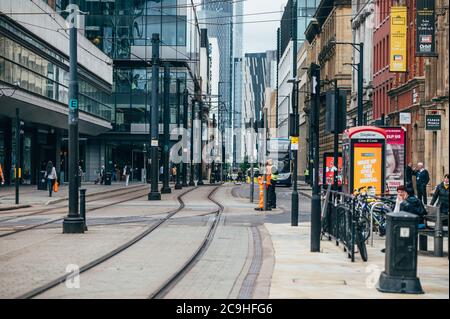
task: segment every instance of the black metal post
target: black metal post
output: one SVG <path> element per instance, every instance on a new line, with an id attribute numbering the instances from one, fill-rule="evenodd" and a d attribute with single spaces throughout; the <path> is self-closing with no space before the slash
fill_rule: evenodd
<path id="1" fill-rule="evenodd" d="M 298 40 L 297 42 L 298 34 L 298 11 L 297 9 L 298 5 L 298 1 L 294 0 L 292 3 L 292 18 L 293 27 L 292 25 L 293 35 L 293 77 L 295 82 L 293 84 L 293 97 L 292 95 L 293 103 L 293 110 L 295 121 L 294 120 L 295 126 L 293 132 L 294 132 L 293 137 L 298 138 L 298 116 L 298 93 L 297 70 L 298 67 L 297 62 Z M 293 151 L 293 171 L 292 175 L 293 183 L 293 190 L 291 196 L 291 226 L 298 226 L 299 197 L 297 184 L 298 174 L 298 148 Z"/>
<path id="2" fill-rule="evenodd" d="M 64 218 L 63 225 L 63 233 L 84 233 L 84 221 L 79 215 L 79 193 L 78 195 L 79 183 L 78 169 L 79 163 L 79 148 L 78 123 L 79 119 L 78 98 L 77 46 L 77 18 L 78 12 L 76 12 L 70 27 L 70 52 L 69 56 L 70 64 L 69 77 L 70 75 L 69 88 L 69 115 L 68 117 L 69 133 L 69 209 L 68 216 Z M 77 2 L 74 0 L 70 0 L 68 4 L 73 5 Z"/>
<path id="3" fill-rule="evenodd" d="M 190 154 L 190 173 L 189 186 L 195 186 L 194 175 L 195 168 L 194 159 L 194 127 L 195 107 L 195 103 L 196 103 L 194 99 L 192 99 L 192 104 L 191 109 L 192 107 L 191 122 L 191 134 L 190 139 L 191 137 Z"/>
<path id="4" fill-rule="evenodd" d="M 181 79 L 177 79 L 176 82 L 176 95 L 177 111 L 176 116 L 177 126 L 177 130 L 179 130 L 181 125 Z M 180 163 L 176 165 L 176 180 L 175 189 L 177 190 L 182 189 L 181 178 L 181 165 L 182 167 L 181 161 Z M 181 140 L 181 136 L 182 135 L 178 134 L 178 142 L 182 141 Z M 178 153 L 178 155 L 182 155 L 184 150 L 180 150 L 182 151 Z"/>
<path id="5" fill-rule="evenodd" d="M 186 136 L 183 140 L 185 141 L 183 145 L 183 162 L 182 167 L 183 165 L 182 174 L 182 187 L 188 187 L 187 178 L 188 163 L 185 161 L 186 157 L 185 154 L 187 151 L 187 138 Z M 183 124 L 184 132 L 187 132 L 188 128 L 188 102 L 189 94 L 187 89 L 184 90 L 183 111 Z"/>
<path id="6" fill-rule="evenodd" d="M 336 78 L 334 81 L 335 89 L 334 122 L 334 164 L 335 170 L 333 176 L 333 189 L 337 191 L 338 191 L 338 161 L 339 153 L 338 155 L 339 143 L 339 127 L 338 122 L 339 102 L 340 100 L 339 95 L 338 82 Z"/>
<path id="7" fill-rule="evenodd" d="M 200 145 L 199 153 L 200 153 L 199 157 L 200 161 L 197 165 L 197 186 L 202 186 L 204 185 L 203 178 L 203 164 L 202 166 L 203 160 L 202 156 L 203 146 L 203 102 L 199 100 L 199 110 L 200 130 L 200 134 L 199 139 L 201 140 L 197 143 Z"/>
<path id="8" fill-rule="evenodd" d="M 319 186 L 319 151 L 320 147 L 319 134 L 320 134 L 319 127 L 320 103 L 320 67 L 315 64 L 311 64 L 312 78 L 312 107 L 311 109 L 313 121 L 313 152 L 314 154 L 313 159 L 314 163 L 313 176 L 313 189 L 311 205 L 311 252 L 320 252 L 321 217 L 320 189 Z"/>
<path id="9" fill-rule="evenodd" d="M 364 44 L 362 41 L 359 45 L 359 52 L 360 60 L 358 66 L 358 103 L 357 108 L 358 124 L 359 126 L 363 126 L 363 90 L 364 90 L 363 86 L 364 64 Z"/>
<path id="10" fill-rule="evenodd" d="M 254 186 L 255 188 L 254 181 L 254 153 L 253 155 L 254 147 L 254 143 L 255 141 L 253 140 L 254 134 L 254 132 L 252 128 L 252 131 L 250 135 L 251 137 L 250 146 L 251 150 L 250 152 L 251 156 L 249 156 L 250 166 L 251 171 L 250 174 L 250 202 L 253 203 L 254 201 Z M 254 120 L 252 117 L 250 122 L 253 128 L 254 126 L 253 127 Z"/>
<path id="11" fill-rule="evenodd" d="M 222 126 L 222 163 L 221 168 L 222 182 L 224 182 L 226 181 L 225 162 L 225 136 L 225 120 L 224 115 L 226 111 L 226 108 L 221 111 L 224 112 L 220 114 L 222 114 L 222 122 L 221 120 Z"/>
<path id="12" fill-rule="evenodd" d="M 162 149 L 163 169 L 163 185 L 161 191 L 162 194 L 170 194 L 171 190 L 169 185 L 170 181 L 169 162 L 169 147 L 170 139 L 169 135 L 170 117 L 170 67 L 168 63 L 164 63 L 164 97 L 163 132 L 163 142 L 164 144 Z"/>
<path id="13" fill-rule="evenodd" d="M 86 205 L 85 201 L 86 195 L 86 189 L 80 189 L 80 215 L 84 222 L 84 230 L 86 231 L 88 230 L 86 220 Z"/>
<path id="14" fill-rule="evenodd" d="M 21 150 L 20 143 L 20 132 L 21 128 L 20 125 L 19 110 L 20 109 L 16 108 L 16 127 L 15 142 L 16 146 L 15 153 L 15 204 L 18 205 L 19 203 L 19 195 L 20 175 L 20 148 Z"/>
<path id="15" fill-rule="evenodd" d="M 151 109 L 150 130 L 151 138 L 150 145 L 151 167 L 151 191 L 148 195 L 148 200 L 161 200 L 161 195 L 158 189 L 159 176 L 159 146 L 159 118 L 158 114 L 159 110 L 159 60 L 159 53 L 160 41 L 159 34 L 152 34 L 152 82 Z"/>

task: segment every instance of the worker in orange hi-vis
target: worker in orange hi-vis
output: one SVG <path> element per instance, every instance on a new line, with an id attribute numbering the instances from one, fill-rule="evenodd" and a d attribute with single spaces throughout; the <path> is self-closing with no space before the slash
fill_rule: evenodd
<path id="1" fill-rule="evenodd" d="M 263 178 L 261 175 L 258 177 L 259 191 L 260 189 L 259 196 L 259 204 L 257 208 L 254 210 L 263 211 L 264 207 L 264 187 Z"/>

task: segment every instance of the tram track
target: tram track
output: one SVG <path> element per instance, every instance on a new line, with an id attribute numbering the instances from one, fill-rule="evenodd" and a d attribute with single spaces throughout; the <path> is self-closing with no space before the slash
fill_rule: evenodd
<path id="1" fill-rule="evenodd" d="M 128 195 L 131 193 L 136 193 L 136 190 L 135 190 L 118 195 L 106 197 L 107 198 L 97 199 L 88 203 L 92 203 L 96 201 L 107 199 L 113 197 L 115 198 L 118 197 L 126 196 L 125 199 L 122 199 L 102 205 L 87 209 L 86 208 L 86 212 L 90 212 L 113 206 L 119 204 L 132 200 L 138 199 L 143 197 L 147 195 L 149 190 L 144 189 L 136 195 L 129 197 Z M 31 230 L 44 226 L 52 224 L 63 220 L 65 216 L 58 218 L 54 219 L 45 222 L 32 225 L 28 227 L 19 228 L 12 231 L 0 234 L 0 238 L 11 236 L 16 234 Z M 9 221 L 15 219 L 44 214 L 49 212 L 47 211 L 43 212 L 37 212 L 31 215 L 21 216 L 17 216 L 8 220 Z M 0 223 L 1 228 L 1 224 L 5 222 L 3 219 Z M 56 214 L 56 212 L 52 212 L 49 214 Z M 64 211 L 57 213 L 65 213 L 65 209 Z M 14 227 L 20 227 L 20 225 Z"/>
<path id="2" fill-rule="evenodd" d="M 114 189 L 109 192 L 105 193 L 103 192 L 99 193 L 87 194 L 85 199 L 90 199 L 85 202 L 88 204 L 98 201 L 116 197 L 117 192 L 119 196 L 128 194 L 133 193 L 141 189 L 143 190 L 149 187 L 145 185 L 139 186 L 131 187 L 125 192 L 121 192 L 125 189 Z M 9 216 L 5 218 L 0 219 L 0 225 L 5 222 L 16 219 L 43 214 L 56 213 L 60 210 L 67 209 L 69 204 L 65 204 L 63 205 L 59 205 L 55 207 L 47 208 L 49 207 L 34 209 L 30 211 L 26 211 L 25 210 L 25 214 L 15 215 Z M 19 211 L 10 210 L 12 211 L 3 211 L 1 215 L 5 215 L 11 212 L 12 214 L 23 213 L 23 210 Z"/>
<path id="3" fill-rule="evenodd" d="M 208 214 L 214 215 L 214 220 L 210 225 L 206 235 L 204 239 L 199 247 L 188 261 L 160 287 L 155 292 L 151 293 L 150 298 L 160 298 L 166 294 L 176 283 L 180 279 L 185 275 L 208 248 L 213 238 L 220 220 L 220 216 L 224 210 L 223 206 L 212 198 L 212 197 L 220 186 L 216 186 L 208 195 L 208 199 L 218 206 L 219 209 Z M 199 187 L 196 187 L 176 196 L 180 206 L 177 209 L 167 212 L 165 217 L 158 220 L 139 234 L 119 247 L 79 268 L 77 275 L 85 272 L 93 268 L 98 266 L 129 248 L 153 232 L 174 216 L 184 210 L 186 205 L 182 198 Z M 71 274 L 59 277 L 44 285 L 19 296 L 18 299 L 28 299 L 36 297 L 43 294 L 68 280 L 71 280 L 75 275 Z"/>

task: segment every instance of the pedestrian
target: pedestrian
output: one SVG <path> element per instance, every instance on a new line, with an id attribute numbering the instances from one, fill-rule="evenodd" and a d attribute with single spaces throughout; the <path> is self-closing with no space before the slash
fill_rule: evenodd
<path id="1" fill-rule="evenodd" d="M 127 164 L 124 166 L 123 173 L 125 177 L 125 186 L 128 187 L 130 174 L 131 171 L 129 165 Z"/>
<path id="2" fill-rule="evenodd" d="M 2 167 L 2 166 L 0 162 L 0 184 L 3 185 L 4 185 L 5 181 Z"/>
<path id="3" fill-rule="evenodd" d="M 449 208 L 449 174 L 445 174 L 443 180 L 443 182 L 438 185 L 434 193 L 430 204 L 433 206 L 438 202 L 439 204 L 439 210 L 441 215 L 446 215 L 448 218 Z"/>
<path id="4" fill-rule="evenodd" d="M 46 170 L 45 177 L 47 178 L 47 182 L 49 191 L 49 197 L 52 197 L 53 188 L 57 175 L 55 167 L 53 165 L 52 161 L 48 161 L 46 168 Z"/>
<path id="5" fill-rule="evenodd" d="M 428 171 L 424 168 L 424 164 L 420 162 L 417 164 L 417 168 L 414 173 L 416 177 L 417 192 L 418 198 L 421 201 L 426 205 L 427 205 L 427 194 L 426 190 L 427 186 L 430 181 L 430 179 Z"/>
<path id="6" fill-rule="evenodd" d="M 172 178 L 173 182 L 176 182 L 177 178 L 177 172 L 178 174 L 177 170 L 177 166 L 176 168 L 175 164 L 172 168 Z"/>
<path id="7" fill-rule="evenodd" d="M 81 187 L 81 183 L 83 176 L 83 171 L 81 166 L 79 166 L 78 171 L 78 176 L 79 180 L 78 180 L 79 182 L 78 183 L 79 187 Z"/>
<path id="8" fill-rule="evenodd" d="M 308 184 L 310 183 L 309 174 L 309 170 L 307 167 L 304 171 L 305 183 Z"/>
<path id="9" fill-rule="evenodd" d="M 413 165 L 412 163 L 408 163 L 407 167 L 406 168 L 406 174 L 405 176 L 406 186 L 409 192 L 414 194 L 413 177 L 414 174 Z"/>
<path id="10" fill-rule="evenodd" d="M 114 167 L 112 173 L 111 179 L 112 181 L 116 181 L 116 174 L 117 164 L 114 164 Z"/>
<path id="11" fill-rule="evenodd" d="M 106 166 L 102 165 L 100 171 L 100 184 L 103 185 L 105 181 L 105 167 Z"/>

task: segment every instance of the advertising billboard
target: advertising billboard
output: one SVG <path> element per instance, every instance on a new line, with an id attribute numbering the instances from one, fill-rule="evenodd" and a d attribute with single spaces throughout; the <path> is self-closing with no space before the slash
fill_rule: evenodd
<path id="1" fill-rule="evenodd" d="M 324 158 L 323 165 L 324 163 L 323 170 L 321 176 L 321 184 L 324 185 L 328 186 L 329 185 L 333 185 L 334 181 L 334 154 L 332 153 L 326 153 L 324 154 Z M 342 174 L 343 162 L 342 155 L 343 154 L 339 153 L 338 158 L 338 186 L 342 186 Z"/>
<path id="2" fill-rule="evenodd" d="M 385 127 L 386 135 L 386 149 L 385 168 L 386 166 L 385 175 L 387 191 L 391 194 L 396 194 L 398 185 L 404 185 L 405 181 L 405 170 L 406 162 L 405 164 L 406 148 L 406 133 L 404 128 L 400 127 Z"/>
<path id="3" fill-rule="evenodd" d="M 416 56 L 436 56 L 435 47 L 435 0 L 416 0 L 416 19 L 417 23 L 416 44 Z"/>
<path id="4" fill-rule="evenodd" d="M 383 143 L 377 143 L 369 144 L 367 143 L 358 143 L 354 145 L 354 161 L 353 188 L 358 189 L 361 187 L 374 187 L 376 195 L 383 192 Z"/>
<path id="5" fill-rule="evenodd" d="M 390 28 L 391 26 L 390 35 L 390 72 L 407 72 L 407 6 L 395 6 L 391 8 Z"/>

